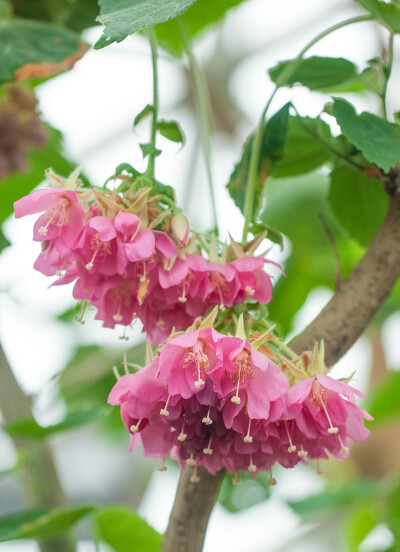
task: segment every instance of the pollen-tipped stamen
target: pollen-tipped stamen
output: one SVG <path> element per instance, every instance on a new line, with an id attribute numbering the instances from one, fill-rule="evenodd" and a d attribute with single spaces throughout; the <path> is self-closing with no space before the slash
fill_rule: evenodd
<path id="1" fill-rule="evenodd" d="M 268 484 L 271 486 L 273 486 L 277 484 L 277 482 L 275 478 L 273 477 L 272 470 L 270 470 L 270 478 L 268 480 Z"/>
<path id="2" fill-rule="evenodd" d="M 250 463 L 247 469 L 249 471 L 247 472 L 253 473 L 257 471 L 257 469 L 256 465 L 254 465 L 252 457 L 252 455 L 250 455 Z"/>
<path id="3" fill-rule="evenodd" d="M 236 392 L 234 396 L 232 397 L 231 398 L 231 402 L 235 403 L 236 404 L 240 404 L 241 402 L 241 400 L 239 396 L 238 397 L 240 385 L 241 366 L 241 363 L 239 366 L 238 378 Z"/>
<path id="4" fill-rule="evenodd" d="M 183 423 L 181 431 L 177 438 L 180 442 L 182 442 L 186 441 L 187 437 L 187 435 L 185 432 L 184 434 L 185 422 L 184 420 Z"/>
<path id="5" fill-rule="evenodd" d="M 194 457 L 193 452 L 191 452 L 190 457 L 186 459 L 186 464 L 190 466 L 195 466 L 196 464 L 196 459 Z"/>
<path id="6" fill-rule="evenodd" d="M 158 471 L 163 472 L 167 470 L 167 468 L 165 464 L 165 460 L 167 459 L 163 458 L 162 461 L 161 465 L 157 468 Z"/>
<path id="7" fill-rule="evenodd" d="M 190 478 L 190 482 L 194 483 L 198 483 L 200 480 L 200 478 L 197 473 L 197 465 L 194 465 L 194 469 L 193 474 Z"/>
<path id="8" fill-rule="evenodd" d="M 211 405 L 209 405 L 208 412 L 207 411 L 207 416 L 202 418 L 202 423 L 206 424 L 207 425 L 211 425 L 212 423 L 212 418 L 211 420 L 210 415 Z"/>
<path id="9" fill-rule="evenodd" d="M 251 420 L 249 417 L 248 430 L 247 428 L 247 433 L 243 440 L 244 440 L 245 443 L 252 443 L 253 439 L 253 438 L 250 434 L 251 424 Z"/>
<path id="10" fill-rule="evenodd" d="M 285 427 L 289 442 L 288 452 L 291 453 L 296 451 L 296 445 L 293 444 L 290 434 L 287 424 L 286 420 L 284 420 L 284 423 Z"/>
<path id="11" fill-rule="evenodd" d="M 242 480 L 238 477 L 238 473 L 236 472 L 235 471 L 234 477 L 232 481 L 233 486 L 234 485 L 238 485 L 237 484 L 241 483 Z"/>
<path id="12" fill-rule="evenodd" d="M 337 434 L 339 430 L 338 429 L 338 428 L 333 426 L 330 416 L 322 398 L 320 398 L 320 402 L 327 418 L 330 426 L 328 430 L 328 433 L 331 434 Z"/>
<path id="13" fill-rule="evenodd" d="M 340 453 L 344 456 L 348 454 L 349 452 L 349 447 L 345 446 L 341 437 L 340 434 L 338 434 L 338 438 L 341 446 L 341 450 Z"/>
<path id="14" fill-rule="evenodd" d="M 137 433 L 139 430 L 140 423 L 141 423 L 143 418 L 140 418 L 136 425 L 132 425 L 130 428 L 130 431 L 133 433 Z"/>
<path id="15" fill-rule="evenodd" d="M 167 410 L 169 402 L 171 396 L 169 394 L 165 405 L 160 411 L 160 415 L 165 416 L 169 416 L 169 411 Z"/>
<path id="16" fill-rule="evenodd" d="M 213 450 L 211 448 L 212 441 L 213 437 L 211 435 L 207 446 L 207 447 L 203 449 L 203 453 L 207 455 L 211 455 L 213 454 Z"/>

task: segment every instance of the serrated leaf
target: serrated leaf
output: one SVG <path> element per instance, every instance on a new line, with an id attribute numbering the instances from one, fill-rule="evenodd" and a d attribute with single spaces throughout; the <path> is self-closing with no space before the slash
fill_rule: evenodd
<path id="1" fill-rule="evenodd" d="M 153 144 L 149 143 L 145 143 L 143 144 L 139 144 L 142 151 L 143 157 L 144 158 L 145 158 L 150 155 L 158 156 L 161 154 L 161 150 L 158 149 L 153 146 Z"/>
<path id="2" fill-rule="evenodd" d="M 147 104 L 136 116 L 134 120 L 134 126 L 136 126 L 141 120 L 154 111 L 154 106 L 150 104 Z"/>
<path id="3" fill-rule="evenodd" d="M 373 16 L 395 32 L 396 33 L 400 33 L 400 11 L 399 6 L 392 3 L 385 2 L 380 0 L 358 0 L 359 4 L 363 6 L 366 10 L 370 12 Z"/>
<path id="4" fill-rule="evenodd" d="M 181 17 L 186 29 L 187 33 L 194 39 L 201 35 L 209 26 L 216 23 L 222 19 L 227 11 L 242 3 L 245 0 L 197 0 Z M 184 51 L 182 40 L 177 28 L 175 20 L 158 25 L 155 29 L 159 43 L 170 52 L 175 55 L 180 55 Z"/>
<path id="5" fill-rule="evenodd" d="M 183 132 L 180 126 L 177 121 L 171 121 L 161 120 L 157 122 L 157 127 L 161 135 L 169 140 L 174 142 L 183 144 L 185 140 Z"/>
<path id="6" fill-rule="evenodd" d="M 120 506 L 116 506 L 107 508 L 101 511 L 95 516 L 94 523 L 94 531 L 97 536 L 111 546 L 115 552 L 133 552 L 131 551 L 159 552 L 162 544 L 162 536 L 150 526 L 134 511 L 126 507 Z"/>
<path id="7" fill-rule="evenodd" d="M 378 230 L 386 214 L 389 203 L 389 198 L 383 187 L 382 183 L 375 179 L 367 179 L 363 172 L 346 165 L 341 165 L 333 169 L 330 176 L 331 184 L 328 198 L 333 213 L 349 234 L 363 246 L 367 246 Z"/>
<path id="8" fill-rule="evenodd" d="M 341 58 L 336 58 L 313 56 L 302 60 L 291 76 L 284 83 L 278 82 L 282 86 L 292 86 L 297 83 L 307 87 L 312 90 L 318 90 L 331 89 L 346 82 L 354 80 L 357 75 L 357 69 L 355 65 L 347 59 Z M 274 67 L 269 70 L 269 74 L 273 82 L 277 83 L 283 72 L 289 64 L 294 62 L 294 60 L 280 62 Z"/>
<path id="9" fill-rule="evenodd" d="M 20 419 L 8 424 L 4 427 L 5 431 L 11 436 L 15 438 L 32 439 L 43 439 L 53 434 L 72 429 L 82 426 L 99 419 L 104 416 L 106 410 L 93 409 L 80 411 L 71 412 L 59 423 L 47 426 L 41 426 L 32 418 Z"/>
<path id="10" fill-rule="evenodd" d="M 370 113 L 364 112 L 358 115 L 353 105 L 342 99 L 334 98 L 333 113 L 343 133 L 352 144 L 361 151 L 367 160 L 371 163 L 375 164 L 386 172 L 390 170 L 396 163 L 400 161 L 400 136 L 397 129 L 397 126 Z"/>
<path id="11" fill-rule="evenodd" d="M 16 17 L 0 21 L 0 84 L 13 81 L 15 77 L 15 72 L 30 63 L 40 64 L 60 63 L 80 50 L 80 36 L 73 32 L 47 23 L 20 19 Z"/>
<path id="12" fill-rule="evenodd" d="M 44 181 L 45 177 L 45 170 L 51 167 L 56 173 L 66 175 L 71 173 L 75 166 L 64 158 L 62 154 L 62 136 L 60 132 L 48 126 L 48 139 L 44 147 L 36 149 L 31 149 L 28 154 L 28 170 L 24 172 L 11 174 L 5 178 L 0 180 L 0 225 L 13 211 L 13 203 L 20 198 L 27 194 L 34 188 Z"/>
<path id="13" fill-rule="evenodd" d="M 264 186 L 265 181 L 277 161 L 282 157 L 286 138 L 290 103 L 287 103 L 268 121 L 264 128 L 259 161 L 255 195 L 255 205 L 257 205 Z M 234 168 L 227 186 L 229 192 L 235 203 L 243 213 L 249 167 L 254 137 L 252 134 L 246 144 L 241 158 Z"/>
<path id="14" fill-rule="evenodd" d="M 70 530 L 72 526 L 90 513 L 94 511 L 95 507 L 90 505 L 85 505 L 72 508 L 50 510 L 46 509 L 30 510 L 16 513 L 0 517 L 0 542 L 4 542 L 17 539 L 40 538 L 40 539 L 52 537 L 64 534 Z"/>
<path id="15" fill-rule="evenodd" d="M 335 139 L 332 138 L 329 126 L 325 122 L 318 118 L 314 119 L 307 117 L 297 117 L 289 117 L 288 129 L 285 148 L 282 158 L 276 162 L 273 172 L 273 176 L 278 177 L 284 177 L 308 173 L 324 165 L 332 155 L 328 148 L 334 144 Z M 326 142 L 327 148 L 322 142 Z"/>
<path id="16" fill-rule="evenodd" d="M 180 15 L 190 7 L 196 0 L 99 0 L 100 10 L 100 14 L 97 19 L 105 28 L 101 37 L 95 45 L 95 49 L 99 49 L 109 45 L 115 42 L 120 42 L 135 32 L 175 18 Z"/>

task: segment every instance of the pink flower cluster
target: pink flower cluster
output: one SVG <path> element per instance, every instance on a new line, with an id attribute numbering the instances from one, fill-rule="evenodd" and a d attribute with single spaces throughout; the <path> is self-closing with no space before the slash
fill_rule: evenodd
<path id="1" fill-rule="evenodd" d="M 75 191 L 64 187 L 54 187 L 37 191 L 17 201 L 14 206 L 16 218 L 35 213 L 43 213 L 36 222 L 34 228 L 34 239 L 43 243 L 42 251 L 35 263 L 35 268 L 47 276 L 58 275 L 57 285 L 66 284 L 76 280 L 73 292 L 74 298 L 90 303 L 97 308 L 96 318 L 104 321 L 104 326 L 113 328 L 117 323 L 128 327 L 136 317 L 141 320 L 150 341 L 155 344 L 161 343 L 171 332 L 172 328 L 181 329 L 190 325 L 197 316 L 203 315 L 210 306 L 219 304 L 222 308 L 243 302 L 247 298 L 266 304 L 271 298 L 271 277 L 262 270 L 266 260 L 262 258 L 245 256 L 226 263 L 210 262 L 188 248 L 188 225 L 184 228 L 174 232 L 174 223 L 169 232 L 149 228 L 137 214 L 123 209 L 117 204 L 115 210 L 103 209 L 101 201 L 87 201 L 88 192 Z M 57 185 L 64 184 L 53 175 Z"/>
<path id="2" fill-rule="evenodd" d="M 349 453 L 349 439 L 362 442 L 370 432 L 364 427 L 363 418 L 371 419 L 368 414 L 355 404 L 355 394 L 361 394 L 349 385 L 324 375 L 308 377 L 289 388 L 288 380 L 277 365 L 253 347 L 246 339 L 222 335 L 210 327 L 183 334 L 167 342 L 156 359 L 136 373 L 122 376 L 110 392 L 109 404 L 121 405 L 121 416 L 131 435 L 130 451 L 143 444 L 145 455 L 164 459 L 169 455 L 178 460 L 183 468 L 186 463 L 196 467 L 191 480 L 198 481 L 196 466 L 202 466 L 214 475 L 221 467 L 232 473 L 241 470 L 252 473 L 271 469 L 276 462 L 285 467 L 292 467 L 302 460 L 327 458 L 329 453 L 341 460 Z"/>

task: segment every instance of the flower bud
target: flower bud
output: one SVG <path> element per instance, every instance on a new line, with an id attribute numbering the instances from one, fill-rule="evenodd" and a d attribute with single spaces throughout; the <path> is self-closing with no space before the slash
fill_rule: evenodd
<path id="1" fill-rule="evenodd" d="M 189 223 L 187 219 L 184 215 L 174 215 L 171 220 L 171 229 L 175 237 L 178 239 L 181 244 L 185 246 L 187 242 L 189 233 Z"/>

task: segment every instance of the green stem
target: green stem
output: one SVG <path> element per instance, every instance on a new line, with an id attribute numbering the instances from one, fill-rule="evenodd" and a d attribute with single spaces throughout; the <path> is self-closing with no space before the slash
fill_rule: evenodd
<path id="1" fill-rule="evenodd" d="M 212 173 L 211 168 L 211 149 L 210 145 L 211 125 L 211 112 L 210 103 L 207 86 L 204 75 L 193 52 L 192 43 L 184 22 L 181 18 L 176 18 L 177 25 L 189 63 L 193 81 L 193 86 L 200 122 L 200 131 L 205 161 L 209 190 L 212 206 L 213 224 L 215 232 L 218 236 L 218 223 L 216 203 Z"/>
<path id="2" fill-rule="evenodd" d="M 157 57 L 157 42 L 154 28 L 149 28 L 149 38 L 150 42 L 152 63 L 153 81 L 153 109 L 150 141 L 154 149 L 156 148 L 157 125 L 158 117 L 158 107 L 159 103 L 158 84 Z M 149 156 L 148 166 L 146 172 L 149 175 L 154 176 L 155 160 L 156 155 L 152 152 Z"/>
<path id="3" fill-rule="evenodd" d="M 250 224 L 253 217 L 253 211 L 254 197 L 258 168 L 259 159 L 265 118 L 269 108 L 277 92 L 290 78 L 295 72 L 301 63 L 304 55 L 309 49 L 322 39 L 331 33 L 339 29 L 352 24 L 374 20 L 373 16 L 366 15 L 364 16 L 358 16 L 332 26 L 320 33 L 309 42 L 292 62 L 288 63 L 278 77 L 275 87 L 262 113 L 255 137 L 253 141 L 250 162 L 246 191 L 244 211 L 245 218 L 242 241 L 243 245 L 246 242 Z"/>
<path id="4" fill-rule="evenodd" d="M 394 48 L 394 34 L 393 31 L 390 35 L 388 49 L 388 53 L 385 68 L 385 81 L 383 90 L 382 95 L 382 101 L 383 115 L 386 120 L 388 120 L 387 105 L 387 94 L 388 84 L 391 74 L 393 64 Z"/>

